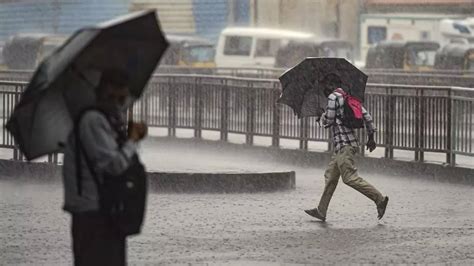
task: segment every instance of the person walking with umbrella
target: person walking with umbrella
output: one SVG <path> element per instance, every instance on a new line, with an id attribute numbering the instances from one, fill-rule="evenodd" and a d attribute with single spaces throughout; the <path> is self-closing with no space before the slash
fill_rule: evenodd
<path id="1" fill-rule="evenodd" d="M 319 203 L 318 207 L 304 211 L 310 215 L 325 222 L 328 206 L 330 201 L 338 183 L 339 177 L 342 177 L 343 182 L 374 201 L 377 207 L 378 215 L 379 220 L 383 217 L 389 198 L 383 195 L 373 186 L 359 176 L 354 163 L 354 157 L 358 150 L 359 144 L 353 128 L 346 126 L 343 122 L 344 108 L 345 100 L 347 101 L 347 94 L 342 88 L 341 79 L 335 74 L 327 74 L 319 84 L 328 100 L 327 108 L 325 113 L 321 115 L 321 121 L 325 128 L 331 128 L 333 135 L 334 154 L 332 156 L 325 174 L 325 187 Z M 367 149 L 371 152 L 376 148 L 376 144 L 374 140 L 375 127 L 371 116 L 363 106 L 361 106 L 362 117 L 368 134 Z"/>
<path id="2" fill-rule="evenodd" d="M 388 201 L 388 197 L 384 196 L 374 187 L 359 176 L 354 163 L 354 157 L 358 150 L 359 143 L 354 130 L 365 126 L 368 136 L 367 149 L 371 152 L 377 147 L 374 138 L 375 129 L 372 118 L 362 104 L 364 100 L 367 75 L 343 58 L 314 58 L 308 57 L 294 67 L 288 70 L 279 78 L 282 85 L 282 93 L 277 102 L 290 106 L 299 118 L 315 116 L 325 127 L 332 129 L 334 151 L 325 174 L 325 187 L 318 207 L 304 211 L 308 214 L 323 221 L 326 220 L 327 208 L 341 176 L 343 182 L 360 192 L 376 203 L 379 220 L 383 217 Z"/>

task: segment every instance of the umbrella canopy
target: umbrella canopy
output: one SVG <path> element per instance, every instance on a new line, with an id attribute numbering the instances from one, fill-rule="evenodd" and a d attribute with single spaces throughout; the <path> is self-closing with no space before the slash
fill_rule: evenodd
<path id="1" fill-rule="evenodd" d="M 282 93 L 277 103 L 285 104 L 291 107 L 299 118 L 311 116 L 320 116 L 327 104 L 327 99 L 320 84 L 323 78 L 330 74 L 334 74 L 340 77 L 343 89 L 351 95 L 358 98 L 362 101 L 364 101 L 365 88 L 368 76 L 345 59 L 341 58 L 307 58 L 281 75 L 279 79 L 282 85 Z"/>
<path id="2" fill-rule="evenodd" d="M 42 62 L 37 69 L 8 122 L 7 127 L 14 137 L 25 157 L 30 160 L 46 154 L 58 151 L 62 148 L 73 126 L 74 119 L 80 111 L 94 104 L 96 100 L 95 91 L 103 71 L 111 68 L 123 70 L 130 77 L 128 87 L 133 98 L 140 97 L 147 82 L 157 65 L 168 44 L 161 31 L 155 11 L 145 11 L 131 14 L 91 27 L 79 30 L 60 47 Z"/>

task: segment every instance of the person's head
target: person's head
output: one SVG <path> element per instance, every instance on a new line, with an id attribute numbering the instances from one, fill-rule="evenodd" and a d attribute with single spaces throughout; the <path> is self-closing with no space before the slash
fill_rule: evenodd
<path id="1" fill-rule="evenodd" d="M 127 73 L 119 69 L 108 69 L 103 71 L 100 80 L 99 84 L 97 88 L 97 95 L 98 103 L 107 107 L 113 107 L 121 109 L 126 105 L 127 101 L 130 96 L 129 87 L 128 89 L 129 78 Z"/>
<path id="2" fill-rule="evenodd" d="M 323 79 L 319 81 L 320 86 L 323 91 L 324 95 L 327 97 L 336 89 L 341 87 L 343 85 L 339 76 L 333 73 L 331 73 L 323 77 Z"/>

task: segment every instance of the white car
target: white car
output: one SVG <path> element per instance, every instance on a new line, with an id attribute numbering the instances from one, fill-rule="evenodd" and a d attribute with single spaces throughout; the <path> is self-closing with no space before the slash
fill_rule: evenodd
<path id="1" fill-rule="evenodd" d="M 230 67 L 231 68 L 248 68 L 273 67 L 275 63 L 275 57 L 279 48 L 285 45 L 291 40 L 309 40 L 315 38 L 314 34 L 301 32 L 284 30 L 260 28 L 227 28 L 222 31 L 217 44 L 215 60 L 217 67 L 222 68 Z"/>

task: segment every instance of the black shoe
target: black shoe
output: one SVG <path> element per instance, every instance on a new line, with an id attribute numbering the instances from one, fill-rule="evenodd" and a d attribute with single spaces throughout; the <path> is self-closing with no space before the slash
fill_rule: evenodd
<path id="1" fill-rule="evenodd" d="M 315 209 L 305 210 L 305 211 L 307 214 L 311 216 L 321 220 L 321 221 L 325 222 L 326 218 L 325 216 L 324 218 L 324 216 L 320 214 L 319 210 L 317 208 L 313 208 Z"/>
<path id="2" fill-rule="evenodd" d="M 386 196 L 385 196 L 383 201 L 378 205 L 377 204 L 378 218 L 379 220 L 383 217 L 389 200 L 390 199 Z"/>

